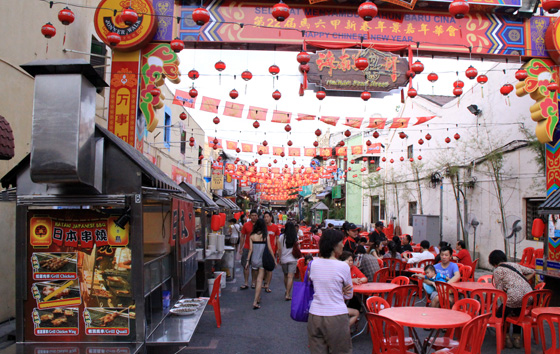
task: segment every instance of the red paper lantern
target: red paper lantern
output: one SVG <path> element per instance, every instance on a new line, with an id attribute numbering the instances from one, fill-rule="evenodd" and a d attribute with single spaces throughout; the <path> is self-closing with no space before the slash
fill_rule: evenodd
<path id="1" fill-rule="evenodd" d="M 194 147 L 195 144 L 194 141 L 190 141 L 192 142 L 189 142 L 189 146 L 192 147 Z"/>
<path id="2" fill-rule="evenodd" d="M 240 153 L 241 151 L 241 150 L 238 146 L 235 151 L 237 152 L 235 153 Z"/>
<path id="3" fill-rule="evenodd" d="M 348 161 L 348 159 L 349 158 L 345 157 L 344 156 L 343 161 L 347 162 L 345 161 Z"/>
<path id="4" fill-rule="evenodd" d="M 41 31 L 41 32 L 45 38 L 49 39 L 55 36 L 56 34 L 56 28 L 49 22 L 42 26 Z"/>
<path id="5" fill-rule="evenodd" d="M 429 141 L 430 139 L 431 141 L 431 137 L 432 138 L 430 134 L 428 134 L 430 133 L 426 134 L 425 139 Z"/>
<path id="6" fill-rule="evenodd" d="M 177 37 L 171 41 L 170 44 L 171 49 L 176 53 L 177 53 L 181 52 L 184 48 L 185 46 L 183 41 Z"/>
<path id="7" fill-rule="evenodd" d="M 516 71 L 515 75 L 516 79 L 520 81 L 524 81 L 528 76 L 527 71 L 524 69 L 520 69 Z"/>
<path id="8" fill-rule="evenodd" d="M 316 94 L 317 99 L 322 100 L 326 97 L 326 92 L 322 90 L 319 90 Z"/>
<path id="9" fill-rule="evenodd" d="M 391 164 L 394 163 L 394 159 L 390 159 L 389 161 Z"/>
<path id="10" fill-rule="evenodd" d="M 368 59 L 364 57 L 358 57 L 355 61 L 355 66 L 360 70 L 365 70 L 369 65 Z"/>
<path id="11" fill-rule="evenodd" d="M 453 0 L 453 1 L 449 6 L 449 12 L 457 19 L 461 19 L 465 17 L 465 15 L 467 15 L 469 11 L 469 5 L 467 1 L 463 0 Z"/>
<path id="12" fill-rule="evenodd" d="M 262 145 L 266 147 L 268 144 L 268 143 L 265 139 L 262 143 Z"/>
<path id="13" fill-rule="evenodd" d="M 310 66 L 307 64 L 301 64 L 300 63 L 299 68 L 300 73 L 305 74 L 303 73 L 308 73 L 310 70 Z"/>
<path id="14" fill-rule="evenodd" d="M 194 143 L 195 142 L 195 138 L 191 136 L 189 139 L 189 142 L 193 142 Z"/>
<path id="15" fill-rule="evenodd" d="M 381 161 L 382 159 L 382 162 L 386 162 L 386 157 L 382 157 Z"/>
<path id="16" fill-rule="evenodd" d="M 252 73 L 249 71 L 248 70 L 244 71 L 241 75 L 242 79 L 246 81 L 248 81 L 252 79 Z"/>
<path id="17" fill-rule="evenodd" d="M 280 91 L 276 90 L 272 93 L 272 98 L 275 100 L 279 100 L 281 98 L 281 94 Z"/>
<path id="18" fill-rule="evenodd" d="M 350 137 L 351 136 L 351 132 L 347 129 L 344 133 L 344 134 L 346 137 Z"/>
<path id="19" fill-rule="evenodd" d="M 424 140 L 420 138 L 418 141 L 419 146 L 420 145 L 423 145 L 424 141 Z"/>
<path id="20" fill-rule="evenodd" d="M 270 163 L 269 162 L 268 167 L 271 167 L 273 165 Z"/>
<path id="21" fill-rule="evenodd" d="M 370 21 L 376 16 L 378 12 L 378 8 L 377 7 L 374 3 L 369 0 L 367 0 L 359 6 L 358 11 L 358 15 L 365 21 Z"/>
<path id="22" fill-rule="evenodd" d="M 433 72 L 427 75 L 429 76 L 427 77 L 429 81 L 433 83 L 437 81 L 438 79 L 438 75 L 435 73 Z"/>
<path id="23" fill-rule="evenodd" d="M 181 112 L 183 113 L 180 113 L 179 117 L 182 121 L 183 120 L 187 119 L 187 114 L 185 112 Z M 194 138 L 192 138 L 193 140 L 194 142 Z"/>
<path id="24" fill-rule="evenodd" d="M 211 220 L 211 227 L 212 231 L 216 232 L 220 230 L 221 226 L 221 219 L 220 215 L 215 214 L 217 215 L 212 215 Z"/>
<path id="25" fill-rule="evenodd" d="M 422 160 L 422 156 L 420 154 L 417 158 L 418 160 Z"/>
<path id="26" fill-rule="evenodd" d="M 466 77 L 472 80 L 473 79 L 478 75 L 478 73 L 477 69 L 472 66 L 470 66 L 466 69 L 465 73 Z"/>
<path id="27" fill-rule="evenodd" d="M 374 133 L 372 135 L 376 140 L 380 135 L 378 131 L 374 131 Z"/>
<path id="28" fill-rule="evenodd" d="M 513 85 L 506 83 L 500 89 L 500 93 L 505 96 L 512 92 L 513 90 Z"/>
<path id="29" fill-rule="evenodd" d="M 285 157 L 285 153 L 283 152 L 282 151 L 280 155 L 282 158 Z M 287 165 L 286 167 L 288 167 Z"/>
<path id="30" fill-rule="evenodd" d="M 58 16 L 59 21 L 64 25 L 68 25 L 74 22 L 75 18 L 75 16 L 73 12 L 67 7 L 65 7 L 65 8 L 59 11 Z"/>
<path id="31" fill-rule="evenodd" d="M 454 134 L 454 139 L 457 140 L 459 140 L 460 139 L 460 135 L 457 133 Z"/>
<path id="32" fill-rule="evenodd" d="M 215 69 L 220 72 L 224 70 L 225 70 L 226 66 L 226 64 L 224 62 L 220 60 L 221 61 L 216 62 L 215 65 Z"/>
<path id="33" fill-rule="evenodd" d="M 318 147 L 319 144 L 318 141 L 314 141 L 313 144 L 314 147 Z"/>
<path id="34" fill-rule="evenodd" d="M 123 21 L 127 26 L 131 26 L 137 22 L 138 20 L 138 13 L 134 10 L 131 8 L 125 8 L 127 9 L 123 9 L 121 14 L 121 18 Z"/>
<path id="35" fill-rule="evenodd" d="M 232 99 L 236 99 L 239 95 L 238 91 L 235 89 L 234 89 L 229 92 L 229 95 Z"/>
<path id="36" fill-rule="evenodd" d="M 287 144 L 288 146 L 292 146 L 293 144 L 294 143 L 290 140 L 288 140 Z"/>
<path id="37" fill-rule="evenodd" d="M 280 0 L 280 2 L 274 5 L 272 11 L 272 15 L 277 21 L 282 22 L 290 16 L 290 10 L 289 6 L 284 3 Z"/>
<path id="38" fill-rule="evenodd" d="M 161 90 L 159 88 L 155 87 L 154 87 L 150 90 L 150 94 L 151 93 L 153 97 L 157 97 L 161 94 Z"/>
<path id="39" fill-rule="evenodd" d="M 369 140 L 367 140 L 366 143 L 367 146 L 371 146 L 372 144 L 373 143 Z"/>
<path id="40" fill-rule="evenodd" d="M 289 124 L 287 124 L 284 129 L 285 129 L 286 132 L 290 132 L 292 128 L 291 127 Z"/>
<path id="41" fill-rule="evenodd" d="M 258 159 L 255 159 L 254 162 L 254 164 L 258 163 Z"/>
<path id="42" fill-rule="evenodd" d="M 407 137 L 406 133 L 405 133 L 401 131 L 399 134 L 399 136 L 401 139 L 405 139 Z"/>
<path id="43" fill-rule="evenodd" d="M 276 164 L 277 162 L 276 158 L 274 161 L 273 159 L 273 163 Z"/>
<path id="44" fill-rule="evenodd" d="M 413 98 L 417 96 L 417 90 L 411 87 L 408 91 L 407 94 L 410 98 Z"/>
<path id="45" fill-rule="evenodd" d="M 367 157 L 363 157 L 362 160 L 363 162 L 367 162 L 368 158 Z"/>
<path id="46" fill-rule="evenodd" d="M 256 120 L 253 124 L 253 127 L 256 129 L 260 127 L 260 123 L 257 121 Z"/>
<path id="47" fill-rule="evenodd" d="M 292 162 L 293 166 L 294 165 L 297 163 L 294 159 Z"/>
<path id="48" fill-rule="evenodd" d="M 422 73 L 424 69 L 424 65 L 418 60 L 412 64 L 411 69 L 417 74 L 418 74 Z"/>
<path id="49" fill-rule="evenodd" d="M 194 88 L 193 88 L 189 91 L 189 95 L 193 98 L 196 98 L 198 95 L 198 91 Z"/>
<path id="50" fill-rule="evenodd" d="M 407 78 L 411 79 L 415 77 L 416 73 L 411 69 L 407 70 L 406 74 Z"/>
<path id="51" fill-rule="evenodd" d="M 367 169 L 365 168 L 361 168 L 360 171 L 363 172 Z"/>
<path id="52" fill-rule="evenodd" d="M 480 84 L 484 84 L 488 81 L 488 77 L 486 75 L 482 74 L 477 77 L 477 82 Z"/>
<path id="53" fill-rule="evenodd" d="M 205 156 L 201 155 L 199 156 L 199 160 L 201 160 L 205 158 L 203 157 Z"/>
<path id="54" fill-rule="evenodd" d="M 453 94 L 457 97 L 461 96 L 463 92 L 462 88 L 458 87 L 455 87 L 453 90 Z"/>
<path id="55" fill-rule="evenodd" d="M 414 162 L 414 159 L 413 158 L 409 158 L 409 159 L 410 162 Z"/>
<path id="56" fill-rule="evenodd" d="M 552 92 L 555 92 L 559 89 L 559 85 L 555 82 L 554 81 L 550 82 L 547 86 L 547 89 Z"/>
<path id="57" fill-rule="evenodd" d="M 206 9 L 201 7 L 194 10 L 192 16 L 193 21 L 197 24 L 197 25 L 202 26 L 209 22 L 210 18 L 210 14 L 209 13 Z"/>
<path id="58" fill-rule="evenodd" d="M 117 46 L 121 41 L 121 37 L 119 34 L 112 32 L 106 35 L 107 39 L 109 42 L 110 46 Z"/>
<path id="59" fill-rule="evenodd" d="M 363 91 L 361 94 L 361 99 L 365 101 L 368 101 L 371 97 L 371 93 L 367 91 Z"/>
<path id="60" fill-rule="evenodd" d="M 375 164 L 375 160 L 370 160 L 370 164 Z"/>
<path id="61" fill-rule="evenodd" d="M 345 144 L 345 142 L 343 141 L 341 141 L 337 144 L 341 147 L 343 147 Z"/>
<path id="62" fill-rule="evenodd" d="M 213 144 L 216 145 L 218 145 L 219 142 L 217 138 L 214 138 L 213 140 Z"/>
<path id="63" fill-rule="evenodd" d="M 376 171 L 380 171 L 381 169 L 381 167 L 377 167 L 376 170 Z"/>
<path id="64" fill-rule="evenodd" d="M 213 123 L 217 125 L 218 123 L 219 125 L 220 121 L 219 117 L 215 116 L 217 117 L 213 118 Z"/>
<path id="65" fill-rule="evenodd" d="M 319 129 L 318 128 L 315 132 L 315 134 L 318 138 L 322 133 L 323 132 Z"/>
<path id="66" fill-rule="evenodd" d="M 277 75 L 280 71 L 280 68 L 276 65 L 271 65 L 269 68 L 269 73 L 273 75 Z"/>
<path id="67" fill-rule="evenodd" d="M 212 149 L 213 148 L 215 150 L 219 149 L 218 148 L 218 145 L 213 145 Z"/>
<path id="68" fill-rule="evenodd" d="M 460 80 L 456 80 L 453 84 L 453 87 L 455 88 L 459 87 L 457 88 L 463 88 L 464 86 L 464 82 Z"/>
<path id="69" fill-rule="evenodd" d="M 551 14 L 553 14 L 557 13 L 560 8 L 560 1 L 556 0 L 542 0 L 541 3 L 542 8 L 546 11 Z"/>
<path id="70" fill-rule="evenodd" d="M 350 162 L 351 164 L 355 164 L 355 160 L 352 159 Z"/>
<path id="71" fill-rule="evenodd" d="M 445 140 L 446 143 L 450 143 L 451 141 L 452 140 L 448 137 L 446 137 Z"/>
<path id="72" fill-rule="evenodd" d="M 198 71 L 194 69 L 193 69 L 188 72 L 188 77 L 192 80 L 196 80 L 200 76 Z"/>
<path id="73" fill-rule="evenodd" d="M 307 52 L 303 51 L 301 51 L 297 56 L 297 61 L 301 64 L 307 64 L 310 60 L 310 56 Z"/>
<path id="74" fill-rule="evenodd" d="M 404 161 L 404 157 L 401 156 L 400 159 L 401 162 Z"/>

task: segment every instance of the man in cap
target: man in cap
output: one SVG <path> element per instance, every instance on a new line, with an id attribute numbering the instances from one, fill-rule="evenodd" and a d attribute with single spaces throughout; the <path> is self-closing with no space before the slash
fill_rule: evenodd
<path id="1" fill-rule="evenodd" d="M 373 243 L 375 243 L 379 245 L 385 242 L 386 244 L 387 240 L 387 239 L 384 233 L 383 234 L 383 229 L 384 225 L 382 221 L 377 221 L 375 224 L 374 230 L 373 232 L 369 234 L 369 243 L 370 247 Z"/>
<path id="2" fill-rule="evenodd" d="M 359 232 L 360 232 L 360 228 L 353 223 L 349 223 L 346 228 L 348 237 L 345 239 L 343 250 L 346 251 L 352 252 L 354 254 L 357 248 L 357 244 Z"/>

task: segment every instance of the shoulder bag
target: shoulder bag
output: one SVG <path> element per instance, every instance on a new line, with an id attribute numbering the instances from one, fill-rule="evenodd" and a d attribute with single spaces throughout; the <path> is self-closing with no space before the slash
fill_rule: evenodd
<path id="1" fill-rule="evenodd" d="M 302 257 L 303 257 L 303 255 L 300 249 L 298 241 L 296 241 L 293 246 L 292 250 L 292 254 L 294 258 L 298 259 Z"/>
<path id="2" fill-rule="evenodd" d="M 291 311 L 290 315 L 293 320 L 300 322 L 307 322 L 308 320 L 310 306 L 313 299 L 314 292 L 313 283 L 309 279 L 309 274 L 311 266 L 312 260 L 308 265 L 303 282 L 294 282 L 293 285 L 292 297 L 291 306 Z"/>
<path id="3" fill-rule="evenodd" d="M 515 268 L 512 266 L 505 264 L 501 263 L 498 267 L 501 267 L 506 268 L 513 271 L 519 275 L 521 277 L 530 285 L 531 289 L 533 289 L 533 287 L 529 280 L 520 272 Z"/>
<path id="4" fill-rule="evenodd" d="M 270 252 L 267 244 L 265 244 L 262 261 L 263 267 L 266 271 L 272 271 L 274 270 L 276 265 L 274 259 L 274 257 Z"/>

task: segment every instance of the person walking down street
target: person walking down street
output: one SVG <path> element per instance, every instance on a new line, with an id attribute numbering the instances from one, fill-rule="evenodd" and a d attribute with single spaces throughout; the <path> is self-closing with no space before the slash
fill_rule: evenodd
<path id="1" fill-rule="evenodd" d="M 507 300 L 504 315 L 505 317 L 512 316 L 520 316 L 522 301 L 524 295 L 532 291 L 532 288 L 529 282 L 535 275 L 535 271 L 531 269 L 512 262 L 507 262 L 507 257 L 503 251 L 499 250 L 495 250 L 490 253 L 488 260 L 490 264 L 495 268 L 493 274 L 493 284 L 496 289 L 507 292 Z M 521 331 L 521 327 L 513 324 L 513 341 L 509 333 L 506 333 L 506 348 L 514 348 L 522 348 Z M 497 313 L 501 315 L 502 309 L 500 306 Z"/>
<path id="2" fill-rule="evenodd" d="M 239 237 L 241 229 L 241 226 L 236 222 L 238 221 L 234 218 L 229 219 L 230 227 L 229 225 L 230 233 L 230 244 L 234 247 L 235 251 L 234 252 L 237 250 L 239 242 Z"/>
<path id="3" fill-rule="evenodd" d="M 285 300 L 287 301 L 291 300 L 293 282 L 297 267 L 297 260 L 293 254 L 293 248 L 298 241 L 297 238 L 297 232 L 295 226 L 292 222 L 287 222 L 284 233 L 280 235 L 277 241 L 277 248 L 279 255 L 280 261 L 284 275 L 285 293 Z"/>
<path id="4" fill-rule="evenodd" d="M 282 216 L 282 223 L 285 225 L 287 221 L 288 217 L 287 213 L 284 213 Z"/>
<path id="5" fill-rule="evenodd" d="M 260 309 L 261 291 L 265 273 L 263 265 L 263 254 L 266 246 L 273 255 L 272 250 L 265 221 L 262 219 L 258 218 L 250 235 L 250 247 L 248 257 L 250 260 L 250 265 L 253 275 L 252 274 L 253 279 L 256 279 L 256 287 L 253 305 L 253 309 Z M 249 268 L 249 261 L 246 267 Z"/>
<path id="6" fill-rule="evenodd" d="M 248 284 L 250 271 L 248 265 L 249 260 L 250 240 L 250 236 L 255 224 L 258 219 L 258 213 L 254 208 L 250 213 L 250 220 L 243 225 L 241 232 L 241 244 L 243 244 L 243 249 L 241 259 L 241 264 L 244 270 L 244 285 L 239 288 L 242 290 L 248 289 Z M 256 279 L 252 278 L 252 288 L 255 289 L 255 283 Z"/>
<path id="7" fill-rule="evenodd" d="M 267 211 L 264 214 L 264 220 L 266 224 L 268 232 L 268 237 L 273 250 L 272 254 L 275 255 L 277 254 L 277 238 L 280 234 L 280 230 L 277 224 L 273 224 L 274 220 L 271 212 Z M 264 290 L 267 293 L 273 292 L 272 291 L 269 286 L 272 278 L 273 271 L 265 271 Z"/>
<path id="8" fill-rule="evenodd" d="M 307 329 L 308 333 L 309 349 L 312 354 L 335 353 L 339 354 L 352 353 L 352 343 L 350 333 L 348 310 L 344 301 L 353 298 L 352 280 L 349 266 L 337 259 L 343 252 L 343 235 L 337 230 L 325 230 L 319 242 L 319 257 L 314 258 L 309 267 L 310 278 L 313 283 L 314 293 L 309 312 L 309 316 Z"/>

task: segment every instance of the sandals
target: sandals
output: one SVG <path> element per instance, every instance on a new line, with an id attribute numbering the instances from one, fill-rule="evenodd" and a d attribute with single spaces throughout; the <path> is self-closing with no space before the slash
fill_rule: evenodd
<path id="1" fill-rule="evenodd" d="M 285 301 L 291 301 L 292 300 L 291 297 L 285 297 Z"/>
<path id="2" fill-rule="evenodd" d="M 249 288 L 248 285 L 244 285 L 239 288 L 242 290 L 247 290 Z"/>
<path id="3" fill-rule="evenodd" d="M 256 285 L 251 285 L 251 289 L 255 289 L 256 287 Z"/>
<path id="4" fill-rule="evenodd" d="M 260 305 L 253 305 L 253 310 L 257 310 L 261 308 Z"/>
<path id="5" fill-rule="evenodd" d="M 265 287 L 264 291 L 267 293 L 271 293 L 273 291 L 271 289 L 267 287 L 266 289 Z"/>

